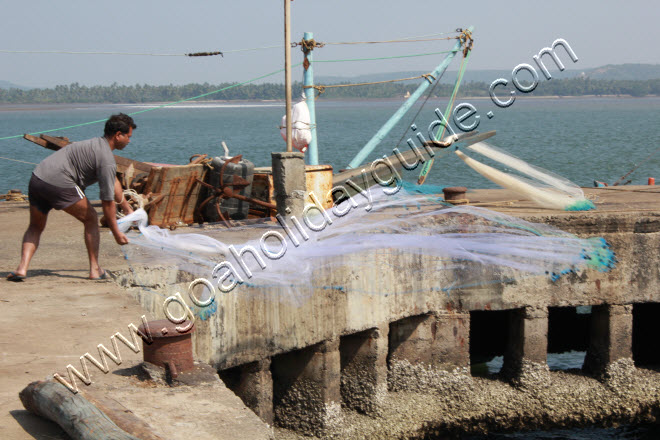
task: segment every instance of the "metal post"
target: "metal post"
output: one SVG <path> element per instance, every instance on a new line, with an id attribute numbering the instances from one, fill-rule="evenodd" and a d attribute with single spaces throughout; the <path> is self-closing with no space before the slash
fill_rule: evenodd
<path id="1" fill-rule="evenodd" d="M 310 120 L 311 140 L 308 147 L 310 165 L 319 165 L 318 153 L 316 123 L 315 112 L 315 89 L 312 87 L 307 88 L 303 88 L 306 97 L 306 101 L 310 115 Z M 312 86 L 314 85 L 313 67 L 313 48 L 308 50 L 304 50 L 304 64 L 303 83 L 304 87 Z M 313 33 L 309 32 L 305 32 L 303 38 L 306 41 L 313 40 Z"/>
<path id="2" fill-rule="evenodd" d="M 408 99 L 368 142 L 349 164 L 347 168 L 355 168 L 359 166 L 365 161 L 368 156 L 382 140 L 400 120 L 431 84 L 431 82 L 424 80 L 413 94 Z M 446 69 L 455 55 L 461 48 L 462 44 L 459 39 L 443 61 L 431 74 L 434 78 L 438 78 Z M 467 29 L 472 32 L 474 26 L 471 26 Z"/>
<path id="3" fill-rule="evenodd" d="M 285 88 L 286 110 L 286 142 L 287 152 L 292 152 L 292 115 L 291 106 L 292 102 L 291 95 L 291 50 L 290 27 L 290 4 L 291 0 L 284 0 L 284 14 L 285 28 L 284 32 L 285 60 Z"/>

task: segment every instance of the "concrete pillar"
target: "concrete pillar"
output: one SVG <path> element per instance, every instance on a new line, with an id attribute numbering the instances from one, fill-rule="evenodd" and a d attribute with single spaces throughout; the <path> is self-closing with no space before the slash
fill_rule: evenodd
<path id="1" fill-rule="evenodd" d="M 413 365 L 425 364 L 432 367 L 449 371 L 459 368 L 469 368 L 470 363 L 469 348 L 469 338 L 470 320 L 469 313 L 453 313 L 428 314 L 404 319 L 391 324 L 390 335 L 390 357 L 391 361 L 404 360 Z"/>
<path id="2" fill-rule="evenodd" d="M 611 364 L 619 360 L 632 358 L 632 330 L 633 324 L 632 305 L 606 305 L 592 306 L 590 328 L 589 345 L 585 359 L 584 370 L 595 375 L 602 375 Z"/>
<path id="3" fill-rule="evenodd" d="M 470 316 L 469 312 L 465 313 L 449 312 L 436 314 L 435 321 L 432 325 L 432 336 L 433 340 L 432 355 L 432 365 L 436 368 L 449 371 L 455 370 L 457 368 L 464 368 L 469 369 L 470 365 L 469 339 L 470 325 Z"/>
<path id="4" fill-rule="evenodd" d="M 271 152 L 272 160 L 274 195 L 276 201 L 278 213 L 284 217 L 289 217 L 294 215 L 299 219 L 301 218 L 305 203 L 306 189 L 306 178 L 305 171 L 304 154 L 300 152 Z"/>
<path id="5" fill-rule="evenodd" d="M 251 409 L 266 423 L 273 424 L 273 383 L 270 368 L 271 362 L 269 358 L 261 361 L 255 362 L 240 366 L 240 374 L 238 382 L 233 390 L 243 401 L 247 407 Z"/>
<path id="6" fill-rule="evenodd" d="M 323 436 L 338 431 L 342 422 L 340 382 L 341 378 L 341 369 L 339 345 L 339 338 L 299 350 L 274 357 L 272 367 L 274 386 L 274 405 L 275 421 L 281 426 L 292 429 L 304 434 Z"/>
<path id="7" fill-rule="evenodd" d="M 403 361 L 407 361 L 412 365 L 418 365 L 423 364 L 430 365 L 432 361 L 433 329 L 436 317 L 431 314 L 415 316 L 396 321 L 390 324 L 389 339 L 389 354 L 390 362 Z"/>
<path id="8" fill-rule="evenodd" d="M 518 378 L 525 373 L 526 368 L 533 365 L 547 370 L 548 308 L 525 307 L 520 309 L 510 310 L 510 315 L 507 348 L 504 357 L 504 363 L 502 371 L 506 377 Z"/>
<path id="9" fill-rule="evenodd" d="M 369 415 L 379 415 L 382 404 L 387 394 L 387 374 L 388 334 L 389 326 L 385 325 L 381 327 L 342 337 L 340 342 L 341 362 L 341 394 L 344 403 L 347 407 Z"/>

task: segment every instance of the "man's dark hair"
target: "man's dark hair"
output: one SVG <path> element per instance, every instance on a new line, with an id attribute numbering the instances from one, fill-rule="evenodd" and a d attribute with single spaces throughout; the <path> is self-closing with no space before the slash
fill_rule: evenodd
<path id="1" fill-rule="evenodd" d="M 136 129 L 137 127 L 133 119 L 129 116 L 123 113 L 119 113 L 110 117 L 106 122 L 104 130 L 104 136 L 109 138 L 119 131 L 124 134 L 128 133 L 130 130 L 130 128 Z"/>

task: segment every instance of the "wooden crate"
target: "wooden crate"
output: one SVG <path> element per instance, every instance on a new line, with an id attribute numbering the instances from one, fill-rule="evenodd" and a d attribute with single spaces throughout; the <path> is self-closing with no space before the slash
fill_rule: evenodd
<path id="1" fill-rule="evenodd" d="M 183 224 L 190 224 L 203 221 L 197 212 L 202 185 L 196 179 L 205 181 L 208 166 L 201 164 L 178 166 L 159 166 L 151 168 L 143 193 L 146 194 L 151 193 L 154 200 L 148 211 L 149 219 L 149 224 L 161 227 L 168 227 Z"/>

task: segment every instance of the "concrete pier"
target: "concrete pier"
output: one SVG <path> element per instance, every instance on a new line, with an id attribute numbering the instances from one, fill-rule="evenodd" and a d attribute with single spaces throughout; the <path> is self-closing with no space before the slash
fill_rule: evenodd
<path id="1" fill-rule="evenodd" d="M 582 237 L 604 237 L 620 260 L 616 268 L 607 274 L 593 270 L 567 274 L 555 281 L 543 276 L 511 280 L 502 272 L 502 282 L 445 291 L 437 290 L 461 274 L 429 272 L 423 277 L 409 276 L 433 260 L 401 253 L 395 249 L 370 255 L 370 267 L 358 264 L 360 256 L 346 255 L 340 266 L 318 272 L 318 284 L 340 288 L 309 288 L 295 301 L 288 300 L 290 292 L 283 288 L 258 288 L 246 286 L 216 298 L 218 310 L 198 325 L 194 338 L 197 357 L 223 372 L 233 370 L 238 395 L 262 418 L 290 431 L 308 435 L 365 438 L 406 437 L 455 433 L 470 425 L 475 433 L 496 429 L 520 429 L 627 420 L 654 421 L 660 412 L 660 373 L 645 369 L 647 364 L 658 364 L 660 285 L 658 254 L 660 247 L 660 198 L 653 188 L 631 187 L 616 189 L 585 190 L 596 202 L 597 212 L 562 212 L 538 208 L 503 190 L 478 190 L 468 193 L 471 203 L 539 223 L 547 223 Z M 583 373 L 550 372 L 547 365 L 548 352 L 586 350 Z M 486 380 L 470 374 L 471 364 L 481 364 L 496 355 L 505 358 L 500 376 Z M 617 392 L 607 377 L 625 366 L 628 392 Z M 136 288 L 132 289 L 145 307 L 159 317 L 158 304 Z M 228 230 L 224 236 L 230 244 L 247 241 L 246 232 Z M 150 275 L 133 272 L 119 278 L 126 287 Z M 168 288 L 185 290 L 182 274 L 171 273 Z M 419 405 L 429 405 L 427 414 Z"/>

